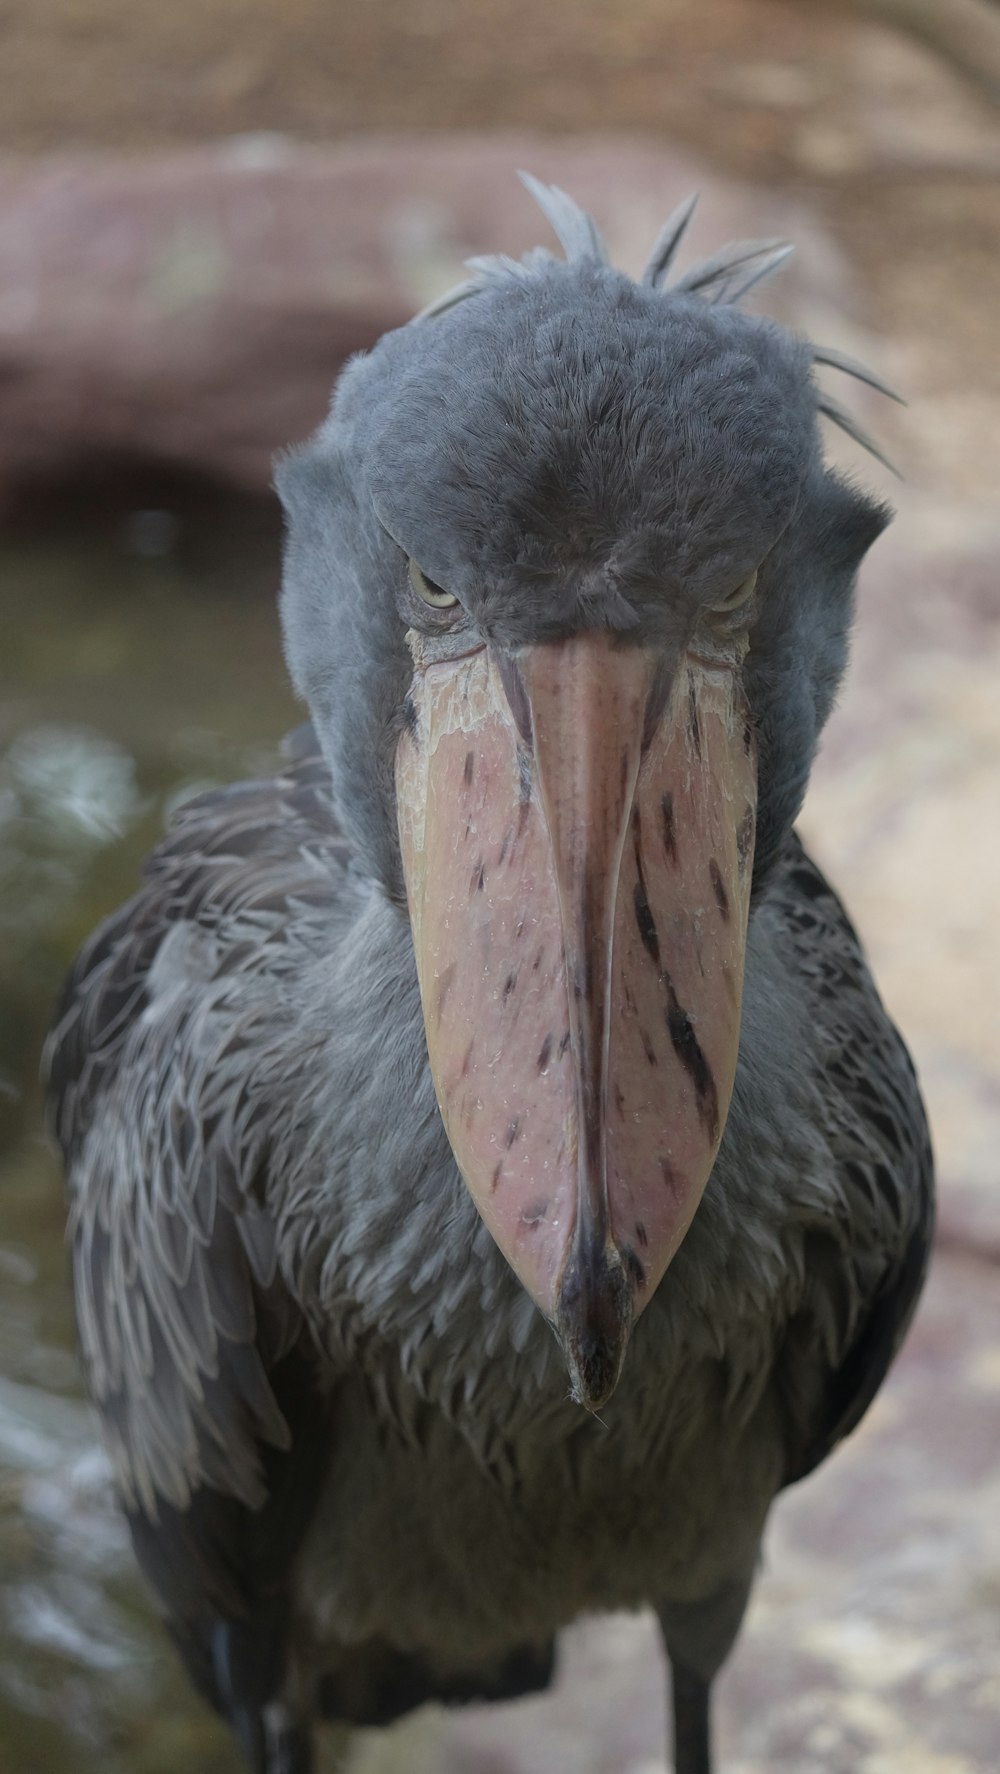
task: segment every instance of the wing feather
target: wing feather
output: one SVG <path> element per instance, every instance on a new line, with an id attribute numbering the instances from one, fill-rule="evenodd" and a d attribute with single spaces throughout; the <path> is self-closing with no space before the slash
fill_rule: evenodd
<path id="1" fill-rule="evenodd" d="M 825 1140 L 838 1168 L 842 1206 L 836 1235 L 818 1229 L 806 1236 L 803 1294 L 785 1334 L 777 1372 L 787 1425 L 787 1483 L 807 1475 L 858 1424 L 880 1387 L 910 1324 L 926 1274 L 934 1227 L 933 1165 L 927 1123 L 912 1063 L 878 996 L 856 933 L 824 876 L 794 838 L 772 895 L 772 911 L 781 921 L 807 992 L 825 1077 Z"/>
<path id="2" fill-rule="evenodd" d="M 251 1642 L 270 1645 L 277 1669 L 283 1641 L 275 1626 L 289 1561 L 307 1525 L 326 1454 L 329 1399 L 320 1384 L 303 1318 L 281 1279 L 268 1191 L 281 1183 L 280 1126 L 296 1105 L 282 1103 L 269 1066 L 294 1017 L 294 966 L 324 941 L 348 855 L 331 810 L 329 776 L 312 737 L 300 734 L 280 775 L 202 796 L 181 808 L 137 895 L 93 934 L 76 961 L 46 1053 L 52 1125 L 67 1160 L 76 1307 L 84 1364 L 140 1559 L 172 1617 L 172 1629 L 196 1679 L 215 1704 L 229 1706 L 213 1663 L 213 1618 L 244 1619 Z"/>

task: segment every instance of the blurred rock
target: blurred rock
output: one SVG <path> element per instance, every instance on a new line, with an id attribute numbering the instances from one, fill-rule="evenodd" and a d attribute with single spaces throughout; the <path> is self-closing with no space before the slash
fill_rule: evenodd
<path id="1" fill-rule="evenodd" d="M 928 502 L 904 489 L 899 517 L 863 569 L 851 669 L 813 776 L 802 825 L 807 840 L 842 892 L 868 947 L 878 984 L 907 1037 L 927 1097 L 940 1171 L 940 1237 L 942 1244 L 1000 1262 L 1000 947 L 995 933 L 1000 890 L 1000 697 L 1000 530 L 991 519 Z"/>
<path id="2" fill-rule="evenodd" d="M 297 147 L 280 137 L 262 136 L 151 158 L 76 157 L 7 164 L 0 179 L 0 495 L 54 476 L 64 479 L 104 461 L 191 471 L 256 491 L 267 488 L 273 452 L 320 422 L 338 365 L 459 278 L 464 257 L 486 251 L 519 252 L 552 236 L 514 174 L 519 166 L 567 187 L 606 224 L 616 261 L 637 270 L 669 209 L 693 188 L 703 192 L 692 252 L 707 254 L 727 238 L 777 234 L 792 238 L 800 251 L 768 299 L 768 309 L 805 326 L 851 306 L 851 284 L 840 255 L 815 221 L 791 198 L 740 188 L 670 147 L 611 139 L 555 142 L 528 136 L 367 141 L 328 150 Z"/>

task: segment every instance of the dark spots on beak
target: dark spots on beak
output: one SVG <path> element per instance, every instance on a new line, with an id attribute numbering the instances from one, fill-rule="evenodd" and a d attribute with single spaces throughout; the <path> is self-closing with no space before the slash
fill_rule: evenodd
<path id="1" fill-rule="evenodd" d="M 624 1115 L 625 1105 L 625 1097 L 619 1084 L 615 1083 L 614 1088 L 614 1100 L 616 1109 L 619 1115 Z"/>
<path id="2" fill-rule="evenodd" d="M 661 1158 L 660 1163 L 661 1174 L 665 1185 L 674 1197 L 679 1196 L 681 1189 L 682 1180 L 679 1174 L 667 1158 Z"/>
<path id="3" fill-rule="evenodd" d="M 558 1052 L 558 1057 L 562 1059 L 569 1047 L 571 1039 L 571 1031 L 567 1029 L 561 1040 Z"/>
<path id="4" fill-rule="evenodd" d="M 734 1007 L 736 1003 L 736 985 L 731 964 L 725 957 L 721 964 L 721 971 L 727 995 Z"/>
<path id="5" fill-rule="evenodd" d="M 532 964 L 532 972 L 538 972 L 542 964 L 544 953 L 544 949 L 539 949 Z"/>
<path id="6" fill-rule="evenodd" d="M 503 1164 L 501 1160 L 496 1165 L 492 1174 L 490 1185 L 490 1193 L 495 1191 L 500 1181 L 503 1169 Z"/>
<path id="7" fill-rule="evenodd" d="M 661 826 L 663 846 L 667 858 L 672 864 L 677 862 L 677 851 L 672 792 L 664 792 L 661 799 Z"/>
<path id="8" fill-rule="evenodd" d="M 520 940 L 523 935 L 525 927 L 525 918 L 519 917 L 515 926 L 514 935 L 515 940 Z"/>
<path id="9" fill-rule="evenodd" d="M 714 895 L 723 920 L 728 921 L 730 916 L 730 907 L 729 898 L 718 863 L 713 857 L 709 864 L 709 872 Z"/>
<path id="10" fill-rule="evenodd" d="M 473 780 L 474 768 L 474 753 L 470 750 L 466 755 L 464 766 L 463 777 L 464 783 L 467 788 L 471 786 Z"/>
<path id="11" fill-rule="evenodd" d="M 753 847 L 755 832 L 755 815 L 754 808 L 748 805 L 738 825 L 736 835 L 738 865 L 741 875 L 744 871 Z"/>
<path id="12" fill-rule="evenodd" d="M 639 1033 L 645 1055 L 649 1065 L 655 1067 L 657 1064 L 657 1056 L 651 1040 L 646 1030 L 640 1026 Z"/>
<path id="13" fill-rule="evenodd" d="M 402 710 L 404 726 L 411 739 L 416 740 L 419 724 L 417 707 L 411 696 L 407 695 L 404 701 Z"/>
<path id="14" fill-rule="evenodd" d="M 454 980 L 456 969 L 456 962 L 448 965 L 440 979 L 437 996 L 436 1015 L 438 1024 L 440 1024 L 448 995 Z"/>
<path id="15" fill-rule="evenodd" d="M 498 668 L 502 684 L 518 733 L 526 746 L 530 746 L 532 739 L 531 711 L 521 674 L 512 656 L 499 648 L 492 654 Z"/>
<path id="16" fill-rule="evenodd" d="M 471 898 L 477 892 L 483 892 L 486 878 L 484 861 L 481 857 L 474 867 L 471 874 L 469 892 Z"/>
<path id="17" fill-rule="evenodd" d="M 635 1250 L 627 1246 L 621 1250 L 622 1261 L 629 1278 L 634 1288 L 638 1291 L 645 1285 L 646 1277 L 645 1267 Z"/>
<path id="18" fill-rule="evenodd" d="M 689 677 L 688 684 L 688 735 L 696 757 L 700 760 L 702 756 L 702 745 L 700 724 L 698 714 L 696 690 L 693 679 Z"/>
<path id="19" fill-rule="evenodd" d="M 475 1044 L 474 1036 L 469 1042 L 464 1056 L 461 1074 L 463 1078 L 468 1076 L 471 1066 L 472 1056 Z"/>
<path id="20" fill-rule="evenodd" d="M 656 965 L 659 965 L 660 953 L 657 929 L 646 894 L 644 883 L 641 879 L 636 884 L 633 895 L 635 916 L 640 938 L 647 952 Z"/>
<path id="21" fill-rule="evenodd" d="M 518 1137 L 521 1125 L 519 1117 L 515 1117 L 508 1125 L 505 1136 L 504 1144 L 506 1150 L 510 1150 Z"/>
<path id="22" fill-rule="evenodd" d="M 690 1078 L 694 1087 L 700 1120 L 713 1141 L 718 1137 L 719 1127 L 718 1094 L 713 1074 L 699 1042 L 691 1019 L 687 1011 L 679 1002 L 668 974 L 662 975 L 668 997 L 666 1020 L 668 1032 L 678 1059 Z"/>
<path id="23" fill-rule="evenodd" d="M 505 1004 L 510 997 L 516 984 L 517 978 L 516 972 L 511 972 L 505 980 L 502 992 L 502 1000 Z"/>
<path id="24" fill-rule="evenodd" d="M 522 1211 L 520 1218 L 523 1225 L 533 1227 L 544 1221 L 550 1203 L 547 1198 L 538 1200 L 526 1205 Z"/>
<path id="25" fill-rule="evenodd" d="M 644 1249 L 648 1248 L 648 1235 L 644 1223 L 636 1220 L 634 1229 L 636 1237 L 641 1247 Z"/>
<path id="26" fill-rule="evenodd" d="M 639 934 L 644 947 L 655 964 L 659 966 L 660 950 L 657 929 L 649 903 L 645 881 L 641 850 L 641 823 L 638 806 L 633 809 L 632 830 L 637 880 L 633 894 L 634 911 Z"/>
<path id="27" fill-rule="evenodd" d="M 514 834 L 512 828 L 508 828 L 504 836 L 498 856 L 498 866 L 503 864 L 511 848 Z"/>
<path id="28" fill-rule="evenodd" d="M 538 1055 L 537 1068 L 540 1073 L 544 1073 L 547 1069 L 550 1061 L 553 1045 L 553 1035 L 547 1034 Z"/>

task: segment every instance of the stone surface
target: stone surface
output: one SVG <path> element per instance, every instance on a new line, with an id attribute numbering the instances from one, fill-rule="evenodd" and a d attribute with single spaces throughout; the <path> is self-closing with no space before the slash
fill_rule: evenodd
<path id="1" fill-rule="evenodd" d="M 933 508 L 905 491 L 896 524 L 876 546 L 863 575 L 851 672 L 814 773 L 802 829 L 838 884 L 865 938 L 880 987 L 911 1044 L 928 1100 L 941 1175 L 941 1238 L 946 1245 L 980 1249 L 985 1260 L 1000 1262 L 1000 942 L 997 925 L 1000 882 L 1000 522 L 964 509 Z"/>
<path id="2" fill-rule="evenodd" d="M 666 213 L 692 189 L 704 193 L 693 240 L 705 255 L 727 238 L 778 234 L 795 240 L 799 250 L 769 307 L 800 321 L 850 314 L 853 290 L 842 258 L 823 229 L 791 198 L 742 189 L 683 152 L 653 143 L 591 139 L 563 144 L 525 136 L 356 142 L 336 149 L 302 148 L 277 139 L 254 139 L 144 160 L 73 156 L 0 170 L 0 497 L 28 481 L 92 472 L 102 458 L 134 474 L 138 465 L 214 477 L 254 491 L 267 489 L 274 450 L 308 433 L 322 417 L 340 362 L 461 278 L 464 258 L 486 251 L 519 253 L 540 242 L 555 246 L 547 224 L 514 176 L 520 166 L 568 187 L 605 222 L 616 261 L 637 271 Z"/>

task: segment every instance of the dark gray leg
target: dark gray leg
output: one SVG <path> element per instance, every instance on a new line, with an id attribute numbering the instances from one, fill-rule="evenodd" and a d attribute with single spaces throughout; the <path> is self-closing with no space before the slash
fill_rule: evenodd
<path id="1" fill-rule="evenodd" d="M 712 1774 L 710 1735 L 710 1695 L 713 1678 L 727 1656 L 736 1637 L 751 1589 L 752 1576 L 735 1580 L 702 1601 L 665 1604 L 657 1611 L 672 1673 L 675 1774 Z"/>
<path id="2" fill-rule="evenodd" d="M 674 1774 L 713 1774 L 710 1741 L 710 1683 L 675 1659 L 671 1659 L 673 1708 Z"/>

